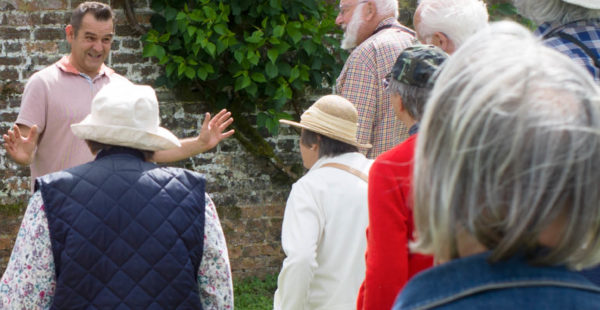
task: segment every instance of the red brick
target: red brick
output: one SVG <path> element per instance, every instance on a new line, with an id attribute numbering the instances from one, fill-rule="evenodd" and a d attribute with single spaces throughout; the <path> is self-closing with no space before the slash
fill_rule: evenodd
<path id="1" fill-rule="evenodd" d="M 39 28 L 34 31 L 34 39 L 37 40 L 60 40 L 65 39 L 65 32 L 63 28 Z"/>
<path id="2" fill-rule="evenodd" d="M 66 9 L 68 5 L 68 0 L 17 0 L 17 9 L 23 11 L 32 12 L 44 10 L 55 10 Z"/>
<path id="3" fill-rule="evenodd" d="M 32 42 L 27 42 L 25 45 L 26 49 L 28 53 L 58 53 L 58 44 L 55 39 L 54 41 L 44 42 L 38 42 L 40 41 Z"/>
<path id="4" fill-rule="evenodd" d="M 5 13 L 1 24 L 4 25 L 14 27 L 35 25 L 40 19 L 39 17 L 39 13 L 27 13 L 15 11 Z"/>
<path id="5" fill-rule="evenodd" d="M 18 80 L 19 76 L 19 74 L 17 70 L 15 69 L 3 69 L 5 70 L 0 70 L 0 80 Z"/>
<path id="6" fill-rule="evenodd" d="M 113 52 L 112 55 L 111 59 L 113 64 L 121 64 L 125 63 L 130 64 L 135 63 L 141 60 L 142 59 L 141 54 L 121 53 L 117 52 Z"/>
<path id="7" fill-rule="evenodd" d="M 141 44 L 139 40 L 123 40 L 122 43 L 123 47 L 126 48 L 137 49 L 141 48 Z"/>
<path id="8" fill-rule="evenodd" d="M 41 19 L 41 23 L 45 25 L 62 25 L 63 27 L 70 23 L 70 17 L 64 12 L 48 12 L 50 13 L 45 13 Z"/>
<path id="9" fill-rule="evenodd" d="M 263 208 L 265 208 L 265 213 L 267 217 L 279 217 L 279 218 L 283 217 L 284 212 L 285 208 L 285 205 L 278 204 L 276 205 L 267 205 Z"/>
<path id="10" fill-rule="evenodd" d="M 18 43 L 6 43 L 5 46 L 5 53 L 13 53 L 22 51 L 22 44 Z"/>
<path id="11" fill-rule="evenodd" d="M 15 237 L 11 236 L 0 236 L 0 250 L 11 250 L 14 245 L 14 241 L 16 236 L 15 234 Z"/>
<path id="12" fill-rule="evenodd" d="M 17 66 L 23 64 L 25 61 L 24 57 L 0 57 L 0 65 L 11 66 Z"/>
<path id="13" fill-rule="evenodd" d="M 24 29 L 16 29 L 11 27 L 5 26 L 0 26 L 0 40 L 21 39 L 25 39 L 29 38 L 30 32 L 30 30 Z"/>

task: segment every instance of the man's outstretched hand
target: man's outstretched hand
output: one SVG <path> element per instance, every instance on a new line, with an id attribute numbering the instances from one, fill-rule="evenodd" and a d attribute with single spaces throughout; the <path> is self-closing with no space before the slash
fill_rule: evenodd
<path id="1" fill-rule="evenodd" d="M 210 113 L 206 113 L 199 135 L 195 137 L 191 138 L 180 139 L 182 146 L 180 147 L 167 150 L 155 151 L 152 161 L 164 163 L 169 162 L 173 162 L 185 159 L 207 151 L 215 147 L 218 143 L 234 134 L 234 129 L 224 132 L 226 128 L 232 124 L 233 120 L 231 113 L 225 109 L 223 109 L 211 118 Z"/>
<path id="2" fill-rule="evenodd" d="M 9 129 L 7 133 L 3 135 L 4 143 L 3 145 L 10 157 L 17 163 L 21 165 L 28 165 L 32 162 L 34 153 L 39 139 L 39 134 L 37 125 L 34 125 L 30 128 L 23 125 L 14 124 L 13 129 Z"/>
<path id="3" fill-rule="evenodd" d="M 234 134 L 234 129 L 224 132 L 226 128 L 232 124 L 233 120 L 231 113 L 225 109 L 223 109 L 212 118 L 211 117 L 210 113 L 206 113 L 205 116 L 200 133 L 196 138 L 198 145 L 199 153 L 207 151 L 215 147 L 218 143 Z"/>

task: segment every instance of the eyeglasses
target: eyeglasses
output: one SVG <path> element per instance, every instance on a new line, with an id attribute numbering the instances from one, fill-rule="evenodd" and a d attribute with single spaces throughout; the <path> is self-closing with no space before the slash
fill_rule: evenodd
<path id="1" fill-rule="evenodd" d="M 339 7 L 339 11 L 342 16 L 346 14 L 346 13 L 350 11 L 350 9 L 360 4 L 363 4 L 369 2 L 368 0 L 362 0 L 364 1 L 360 1 L 352 5 L 340 5 Z"/>
<path id="2" fill-rule="evenodd" d="M 390 83 L 390 81 L 392 77 L 392 73 L 391 72 L 387 74 L 382 81 L 384 88 L 385 89 L 387 89 Z"/>

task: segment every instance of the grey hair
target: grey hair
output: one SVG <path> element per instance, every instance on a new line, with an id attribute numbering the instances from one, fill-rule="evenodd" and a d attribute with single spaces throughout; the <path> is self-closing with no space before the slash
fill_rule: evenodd
<path id="1" fill-rule="evenodd" d="M 571 268 L 582 268 L 600 263 L 600 155 L 600 90 L 588 73 L 567 57 L 543 45 L 526 29 L 513 22 L 500 22 L 473 36 L 447 61 L 436 82 L 424 113 L 416 148 L 414 177 L 415 221 L 419 240 L 412 247 L 443 260 L 458 257 L 459 233 L 465 232 L 491 251 L 490 261 L 506 259 L 516 254 L 525 254 L 530 263 L 551 265 L 564 264 Z M 540 234 L 548 232 L 548 227 L 557 223 L 560 228 L 552 245 L 545 251 L 540 251 Z"/>
<path id="2" fill-rule="evenodd" d="M 535 23 L 540 24 L 548 22 L 559 22 L 563 24 L 569 23 L 574 21 L 587 19 L 600 18 L 600 10 L 595 10 L 579 6 L 564 2 L 561 0 L 546 0 L 542 1 L 536 0 L 512 0 L 521 15 L 534 21 Z"/>
<path id="3" fill-rule="evenodd" d="M 422 38 L 430 38 L 434 33 L 439 32 L 444 33 L 454 44 L 456 48 L 463 44 L 470 36 L 487 26 L 489 18 L 485 2 L 478 0 L 419 0 L 419 6 L 421 21 L 416 28 L 416 30 Z"/>
<path id="4" fill-rule="evenodd" d="M 399 15 L 398 1 L 396 0 L 373 0 L 376 6 L 377 10 L 379 16 L 393 16 L 397 19 Z"/>
<path id="5" fill-rule="evenodd" d="M 426 102 L 430 92 L 430 89 L 417 87 L 399 82 L 391 77 L 387 89 L 390 94 L 396 94 L 402 97 L 402 105 L 411 118 L 417 121 L 421 120 Z"/>

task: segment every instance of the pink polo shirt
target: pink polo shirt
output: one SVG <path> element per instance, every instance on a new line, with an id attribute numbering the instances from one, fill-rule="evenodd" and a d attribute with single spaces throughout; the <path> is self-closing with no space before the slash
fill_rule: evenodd
<path id="1" fill-rule="evenodd" d="M 32 187 L 37 177 L 85 163 L 90 161 L 94 158 L 84 141 L 78 138 L 72 133 L 70 125 L 81 121 L 90 113 L 92 99 L 101 88 L 108 83 L 116 81 L 130 83 L 127 79 L 121 76 L 103 64 L 99 74 L 93 78 L 78 72 L 69 62 L 68 56 L 64 56 L 61 60 L 34 74 L 26 84 L 22 98 L 20 111 L 16 123 L 25 125 L 30 127 L 36 124 L 39 128 L 40 136 L 36 152 L 30 166 Z"/>

